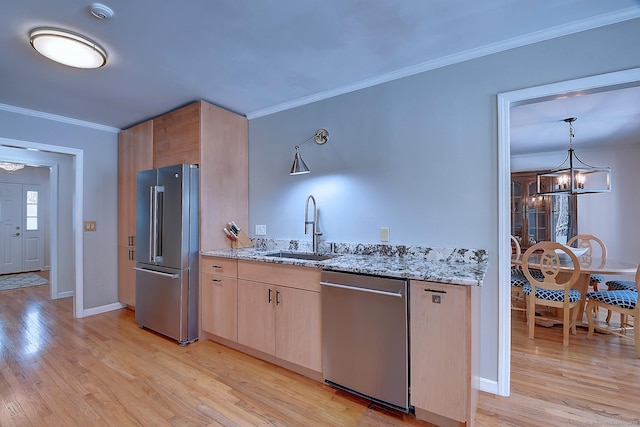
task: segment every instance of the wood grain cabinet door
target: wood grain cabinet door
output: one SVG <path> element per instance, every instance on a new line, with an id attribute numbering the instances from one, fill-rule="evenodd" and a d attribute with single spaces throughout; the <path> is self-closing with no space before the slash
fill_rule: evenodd
<path id="1" fill-rule="evenodd" d="M 411 280 L 410 298 L 411 370 L 410 376 L 411 384 L 411 403 L 416 407 L 463 423 L 468 421 L 471 382 L 470 335 L 468 295 L 469 287 Z"/>
<path id="2" fill-rule="evenodd" d="M 276 287 L 276 335 L 275 350 L 276 356 L 296 364 L 318 371 L 322 371 L 321 352 L 321 293 L 317 292 L 285 287 Z"/>
<path id="3" fill-rule="evenodd" d="M 201 303 L 202 311 L 201 316 L 202 328 L 205 332 L 213 334 L 232 341 L 237 341 L 237 279 L 232 277 L 202 273 L 200 285 L 201 287 Z"/>
<path id="4" fill-rule="evenodd" d="M 254 282 L 238 279 L 238 341 L 239 343 L 271 355 L 275 355 L 275 287 L 259 282 Z"/>

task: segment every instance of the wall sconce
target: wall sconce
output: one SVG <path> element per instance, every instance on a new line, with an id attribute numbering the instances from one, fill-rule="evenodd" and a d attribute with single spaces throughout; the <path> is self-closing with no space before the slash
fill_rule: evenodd
<path id="1" fill-rule="evenodd" d="M 298 151 L 301 146 L 313 138 L 318 145 L 322 145 L 327 142 L 329 138 L 329 134 L 327 130 L 323 129 L 318 129 L 315 134 L 310 137 L 298 145 L 295 146 L 295 154 L 293 163 L 290 171 L 290 175 L 294 175 L 305 174 L 310 172 L 310 170 L 303 160 Z"/>

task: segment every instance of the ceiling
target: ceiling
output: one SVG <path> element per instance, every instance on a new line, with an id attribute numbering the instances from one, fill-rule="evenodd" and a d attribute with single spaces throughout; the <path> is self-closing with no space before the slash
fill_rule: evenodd
<path id="1" fill-rule="evenodd" d="M 579 155 L 581 148 L 599 147 L 606 146 L 610 147 L 640 144 L 640 81 L 636 86 L 607 90 L 599 90 L 593 93 L 578 93 L 549 100 L 542 100 L 510 108 L 510 140 L 511 155 L 520 155 L 567 150 L 570 141 L 569 126 L 563 119 L 575 116 L 573 145 Z"/>
<path id="2" fill-rule="evenodd" d="M 90 14 L 91 3 L 74 0 L 22 0 L 3 7 L 0 22 L 0 104 L 44 112 L 123 129 L 193 101 L 202 99 L 251 118 L 494 52 L 640 16 L 640 0 L 562 0 L 544 3 L 537 0 L 426 0 L 422 1 L 384 0 L 190 0 L 186 1 L 128 0 L 101 0 L 116 13 L 111 19 L 99 20 Z M 81 70 L 59 65 L 37 54 L 28 43 L 30 29 L 43 26 L 62 28 L 81 33 L 99 43 L 108 53 L 108 65 L 96 70 Z M 534 133 L 538 148 L 551 141 L 556 130 L 563 145 L 567 143 L 568 132 L 562 119 L 571 115 L 580 117 L 576 124 L 576 145 L 584 135 L 593 134 L 587 112 L 596 117 L 597 108 L 533 105 L 519 107 L 523 114 L 513 113 L 515 140 L 520 133 Z M 611 101 L 605 113 L 609 118 L 622 101 Z M 640 126 L 637 108 L 629 114 Z M 532 128 L 542 119 L 544 132 Z M 626 121 L 625 132 L 638 132 Z"/>

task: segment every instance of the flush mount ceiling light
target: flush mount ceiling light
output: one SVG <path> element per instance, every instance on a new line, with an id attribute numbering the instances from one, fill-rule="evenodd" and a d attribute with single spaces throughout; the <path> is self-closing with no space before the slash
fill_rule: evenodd
<path id="1" fill-rule="evenodd" d="M 99 68 L 106 65 L 107 55 L 104 49 L 95 42 L 79 34 L 65 30 L 52 28 L 36 28 L 30 32 L 30 42 L 33 48 L 45 57 L 62 64 L 73 67 L 87 69 Z"/>
<path id="2" fill-rule="evenodd" d="M 295 151 L 294 160 L 290 171 L 290 175 L 294 175 L 305 174 L 310 172 L 310 170 L 305 163 L 300 155 L 298 150 L 303 144 L 312 139 L 314 139 L 317 144 L 322 145 L 328 141 L 329 137 L 328 131 L 324 129 L 318 129 L 315 134 L 310 137 L 298 145 L 295 146 Z"/>
<path id="3" fill-rule="evenodd" d="M 569 124 L 569 141 L 568 154 L 562 164 L 548 172 L 541 173 L 537 174 L 537 193 L 542 195 L 561 194 L 583 194 L 611 192 L 611 169 L 608 167 L 597 167 L 591 166 L 581 161 L 575 153 L 573 146 L 574 130 L 573 123 L 578 118 L 566 118 L 563 121 Z"/>
<path id="4" fill-rule="evenodd" d="M 25 166 L 24 164 L 7 162 L 0 162 L 0 169 L 3 169 L 11 173 L 24 168 Z"/>

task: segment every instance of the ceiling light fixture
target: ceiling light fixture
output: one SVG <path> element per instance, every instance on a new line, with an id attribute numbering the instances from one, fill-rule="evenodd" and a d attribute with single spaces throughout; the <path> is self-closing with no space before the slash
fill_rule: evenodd
<path id="1" fill-rule="evenodd" d="M 7 162 L 0 162 L 0 169 L 3 169 L 11 173 L 24 168 L 25 166 L 24 164 Z"/>
<path id="2" fill-rule="evenodd" d="M 30 43 L 34 49 L 44 56 L 52 60 L 65 65 L 77 68 L 89 69 L 100 68 L 106 64 L 107 56 L 106 51 L 95 42 L 79 34 L 65 30 L 52 28 L 36 28 L 30 32 Z"/>
<path id="3" fill-rule="evenodd" d="M 318 129 L 315 134 L 310 137 L 298 145 L 295 146 L 295 151 L 294 160 L 290 171 L 290 175 L 294 175 L 305 174 L 310 172 L 310 170 L 305 163 L 300 155 L 298 150 L 303 144 L 312 139 L 314 139 L 317 144 L 322 145 L 326 143 L 329 138 L 329 134 L 327 130 L 323 129 Z"/>
<path id="4" fill-rule="evenodd" d="M 563 121 L 569 124 L 569 144 L 567 156 L 561 165 L 547 172 L 537 174 L 537 193 L 542 195 L 561 194 L 583 194 L 611 192 L 611 169 L 608 167 L 597 167 L 591 166 L 581 161 L 575 153 L 573 146 L 574 130 L 573 123 L 578 118 L 566 118 Z M 568 160 L 568 168 L 566 165 Z"/>

